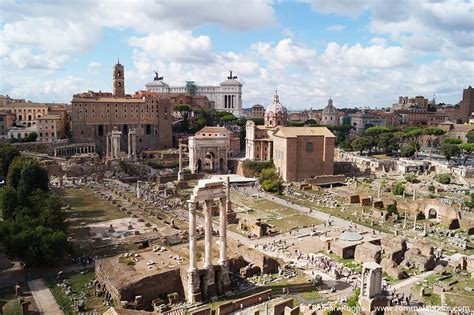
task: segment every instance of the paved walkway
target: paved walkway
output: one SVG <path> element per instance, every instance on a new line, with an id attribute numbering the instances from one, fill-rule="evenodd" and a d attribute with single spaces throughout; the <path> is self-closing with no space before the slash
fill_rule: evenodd
<path id="1" fill-rule="evenodd" d="M 434 271 L 432 270 L 420 274 L 416 276 L 412 277 L 400 282 L 393 285 L 391 287 L 397 290 L 398 290 L 415 283 L 421 281 L 434 273 Z"/>
<path id="2" fill-rule="evenodd" d="M 57 315 L 64 315 L 63 311 L 60 308 L 53 296 L 51 292 L 42 279 L 37 279 L 28 282 L 29 287 L 38 308 L 40 314 Z"/>

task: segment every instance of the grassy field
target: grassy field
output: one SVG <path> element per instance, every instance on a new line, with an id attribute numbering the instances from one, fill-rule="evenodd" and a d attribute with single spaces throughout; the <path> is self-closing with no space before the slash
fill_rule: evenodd
<path id="1" fill-rule="evenodd" d="M 79 296 L 82 292 L 86 294 L 80 299 L 84 300 L 86 307 L 86 311 L 94 311 L 102 312 L 106 310 L 107 308 L 103 306 L 103 299 L 94 295 L 94 288 L 89 288 L 85 286 L 96 277 L 93 269 L 89 269 L 86 273 L 82 274 L 78 272 L 66 274 L 66 278 L 72 287 L 74 293 L 70 296 L 66 295 L 63 288 L 57 285 L 58 283 L 54 277 L 46 279 L 46 282 L 58 304 L 59 304 L 62 310 L 67 314 L 76 313 L 73 303 L 75 301 L 70 297 Z"/>
<path id="2" fill-rule="evenodd" d="M 275 226 L 278 231 L 282 232 L 286 232 L 293 228 L 297 227 L 301 228 L 306 226 L 307 227 L 313 225 L 318 225 L 324 223 L 317 219 L 304 214 L 299 213 L 297 214 L 293 214 L 281 219 L 273 220 L 268 221 L 268 223 Z"/>
<path id="3" fill-rule="evenodd" d="M 72 210 L 67 211 L 69 218 L 68 220 L 70 225 L 70 235 L 74 238 L 81 238 L 89 236 L 87 229 L 84 225 L 98 222 L 105 221 L 127 217 L 126 213 L 120 211 L 117 207 L 106 200 L 103 200 L 97 197 L 91 189 L 87 188 L 81 188 L 77 189 L 67 189 L 63 198 L 64 205 L 67 204 L 72 207 Z"/>
<path id="4" fill-rule="evenodd" d="M 6 315 L 20 315 L 21 311 L 19 301 L 15 294 L 15 289 L 12 285 L 12 287 L 4 288 L 5 289 L 0 289 L 0 303 L 6 303 L 4 306 L 3 310 L 3 314 Z"/>

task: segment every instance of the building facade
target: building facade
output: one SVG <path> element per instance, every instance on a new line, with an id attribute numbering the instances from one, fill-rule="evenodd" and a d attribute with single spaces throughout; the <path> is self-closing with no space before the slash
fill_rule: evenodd
<path id="1" fill-rule="evenodd" d="M 460 113 L 459 122 L 463 123 L 468 122 L 471 116 L 474 116 L 474 90 L 471 85 L 469 87 L 463 90 L 463 97 L 461 102 L 460 103 L 459 111 Z"/>
<path id="2" fill-rule="evenodd" d="M 242 85 L 232 73 L 230 70 L 230 74 L 225 81 L 224 81 L 217 86 L 202 86 L 196 85 L 194 81 L 187 81 L 185 86 L 170 86 L 163 81 L 163 77 L 160 77 L 157 72 L 154 80 L 146 85 L 147 91 L 159 93 L 182 93 L 190 95 L 206 96 L 211 103 L 211 107 L 217 111 L 223 111 L 233 113 L 236 117 L 240 117 L 243 115 L 242 110 Z"/>
<path id="3" fill-rule="evenodd" d="M 356 132 L 361 132 L 371 127 L 378 126 L 386 126 L 386 119 L 382 114 L 367 110 L 363 110 L 353 114 L 350 116 L 352 126 L 355 128 Z"/>
<path id="4" fill-rule="evenodd" d="M 277 171 L 283 180 L 288 181 L 301 180 L 317 176 L 328 175 L 332 175 L 333 171 L 335 136 L 325 127 L 287 127 L 287 109 L 280 103 L 278 94 L 275 93 L 273 102 L 269 106 L 266 111 L 265 118 L 265 122 L 263 126 L 256 126 L 253 121 L 248 121 L 246 127 L 246 144 L 245 155 L 247 160 L 262 162 L 273 160 Z"/>
<path id="5" fill-rule="evenodd" d="M 327 175 L 333 175 L 334 161 L 335 136 L 325 127 L 281 127 L 272 135 L 273 143 L 273 161 L 277 172 L 284 181 L 291 181 L 302 180 L 318 176 Z"/>
<path id="6" fill-rule="evenodd" d="M 265 110 L 264 106 L 259 104 L 256 104 L 252 106 L 251 111 L 250 118 L 255 119 L 263 119 L 265 115 Z"/>
<path id="7" fill-rule="evenodd" d="M 332 98 L 328 100 L 328 105 L 323 109 L 320 122 L 322 126 L 323 125 L 334 126 L 339 125 L 339 116 L 336 108 L 334 107 Z"/>
<path id="8" fill-rule="evenodd" d="M 14 119 L 13 114 L 9 111 L 0 110 L 0 139 L 7 139 L 8 137 L 8 130 L 12 127 Z"/>
<path id="9" fill-rule="evenodd" d="M 172 121 L 172 111 L 169 99 L 161 98 L 154 93 L 138 93 L 132 96 L 125 94 L 124 68 L 120 63 L 114 66 L 113 76 L 114 94 L 105 92 L 88 92 L 74 95 L 72 101 L 71 119 L 72 143 L 95 143 L 97 153 L 106 154 L 107 136 L 116 128 L 124 135 L 128 135 L 129 130 L 135 130 L 137 142 L 137 151 L 150 150 L 171 147 L 172 143 L 171 125 Z M 127 146 L 127 137 L 121 137 L 119 150 L 126 151 Z"/>
<path id="10" fill-rule="evenodd" d="M 37 125 L 36 127 L 38 136 L 37 140 L 41 142 L 56 142 L 57 140 L 65 138 L 66 134 L 64 125 L 64 121 L 60 115 L 47 115 L 37 119 Z"/>

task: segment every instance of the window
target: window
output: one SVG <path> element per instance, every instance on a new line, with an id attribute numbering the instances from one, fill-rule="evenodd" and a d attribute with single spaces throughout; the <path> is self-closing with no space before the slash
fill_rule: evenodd
<path id="1" fill-rule="evenodd" d="M 313 143 L 309 142 L 307 143 L 306 144 L 306 152 L 313 152 Z"/>

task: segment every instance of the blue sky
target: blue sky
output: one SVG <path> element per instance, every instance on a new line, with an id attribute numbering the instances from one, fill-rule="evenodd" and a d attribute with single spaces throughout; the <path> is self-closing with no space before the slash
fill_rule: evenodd
<path id="1" fill-rule="evenodd" d="M 474 83 L 474 4 L 470 1 L 455 0 L 437 1 L 406 0 L 394 1 L 368 0 L 340 0 L 274 1 L 144 0 L 122 1 L 113 0 L 33 1 L 0 0 L 0 58 L 1 62 L 0 93 L 14 97 L 47 102 L 69 102 L 73 94 L 88 90 L 110 91 L 112 87 L 111 74 L 118 57 L 125 67 L 127 92 L 131 93 L 144 87 L 154 76 L 153 70 L 158 70 L 169 85 L 181 85 L 187 80 L 193 80 L 200 84 L 217 84 L 225 79 L 228 69 L 232 69 L 244 85 L 243 96 L 244 108 L 258 103 L 269 105 L 274 89 L 278 89 L 282 103 L 290 109 L 323 108 L 331 96 L 337 107 L 376 107 L 389 106 L 397 100 L 399 95 L 436 97 L 439 102 L 456 103 L 460 100 L 463 88 Z"/>

